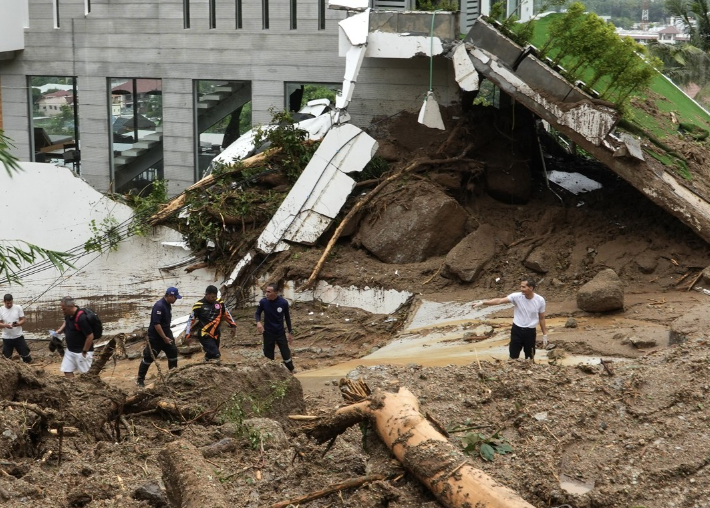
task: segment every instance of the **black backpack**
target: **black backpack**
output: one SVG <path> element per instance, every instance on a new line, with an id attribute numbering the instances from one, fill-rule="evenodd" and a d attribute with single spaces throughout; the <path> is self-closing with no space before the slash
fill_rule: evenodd
<path id="1" fill-rule="evenodd" d="M 93 340 L 95 341 L 102 337 L 103 331 L 103 326 L 101 321 L 97 314 L 92 310 L 88 308 L 84 308 L 78 310 L 75 315 L 74 322 L 76 330 L 80 331 L 80 328 L 78 322 L 81 313 L 85 313 L 94 336 Z"/>

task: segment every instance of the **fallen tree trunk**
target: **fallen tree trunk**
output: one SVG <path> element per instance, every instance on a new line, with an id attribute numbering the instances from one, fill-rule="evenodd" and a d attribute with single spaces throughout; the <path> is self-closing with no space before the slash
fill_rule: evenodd
<path id="1" fill-rule="evenodd" d="M 222 174 L 218 176 L 211 174 L 200 180 L 188 188 L 181 194 L 168 203 L 165 207 L 151 217 L 148 222 L 152 225 L 156 225 L 170 217 L 173 214 L 185 206 L 187 199 L 187 194 L 193 191 L 204 189 L 209 187 L 215 183 L 218 178 L 229 174 L 241 172 L 244 169 L 253 167 L 265 163 L 269 157 L 276 154 L 280 150 L 268 150 L 259 154 L 240 161 L 236 169 Z"/>
<path id="2" fill-rule="evenodd" d="M 223 488 L 218 479 L 212 472 L 213 468 L 206 462 L 198 449 L 193 445 L 183 440 L 177 440 L 167 445 L 159 454 L 162 471 L 162 476 L 166 489 L 167 496 L 172 507 L 178 508 L 227 508 L 231 506 L 228 502 Z"/>
<path id="3" fill-rule="evenodd" d="M 92 376 L 98 376 L 105 365 L 113 354 L 116 348 L 116 338 L 111 338 L 110 340 L 103 348 L 100 355 L 93 361 L 87 375 Z"/>
<path id="4" fill-rule="evenodd" d="M 332 440 L 349 427 L 364 420 L 372 420 L 379 436 L 401 463 L 425 485 L 429 488 L 441 503 L 448 508 L 476 507 L 481 508 L 534 508 L 513 491 L 498 483 L 485 473 L 471 465 L 470 460 L 461 450 L 453 445 L 420 413 L 417 398 L 408 390 L 402 387 L 397 394 L 377 391 L 365 400 L 339 409 L 332 415 L 312 428 L 308 433 L 321 443 Z"/>

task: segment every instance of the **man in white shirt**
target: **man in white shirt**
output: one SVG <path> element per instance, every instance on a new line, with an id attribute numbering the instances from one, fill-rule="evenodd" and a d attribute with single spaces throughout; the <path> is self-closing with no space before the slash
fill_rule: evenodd
<path id="1" fill-rule="evenodd" d="M 3 351 L 3 357 L 10 359 L 15 349 L 25 363 L 29 363 L 33 360 L 30 355 L 30 350 L 23 335 L 22 326 L 25 321 L 23 310 L 20 306 L 13 303 L 13 298 L 11 294 L 5 294 L 3 301 L 4 305 L 0 308 L 0 329 L 2 329 Z"/>
<path id="2" fill-rule="evenodd" d="M 509 303 L 514 304 L 514 315 L 509 348 L 510 359 L 519 359 L 520 351 L 524 351 L 526 359 L 534 360 L 536 337 L 536 328 L 539 322 L 543 335 L 543 345 L 547 347 L 548 339 L 545 318 L 546 303 L 543 297 L 535 293 L 536 283 L 532 280 L 523 280 L 520 286 L 520 292 L 512 293 L 506 297 L 475 301 L 473 305 L 474 308 L 486 305 L 499 305 Z"/>

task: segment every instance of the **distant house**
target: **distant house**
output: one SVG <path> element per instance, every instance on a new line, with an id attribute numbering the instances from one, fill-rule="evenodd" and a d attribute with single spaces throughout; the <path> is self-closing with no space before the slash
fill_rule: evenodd
<path id="1" fill-rule="evenodd" d="M 62 106 L 67 106 L 73 110 L 74 102 L 73 92 L 65 90 L 59 90 L 54 92 L 48 93 L 40 97 L 37 101 L 37 106 L 40 112 L 46 116 L 55 116 L 61 114 Z"/>
<path id="2" fill-rule="evenodd" d="M 690 38 L 689 35 L 685 34 L 679 30 L 676 26 L 670 25 L 672 26 L 667 26 L 662 29 L 658 31 L 658 42 L 665 44 L 675 44 L 679 42 L 688 42 Z"/>

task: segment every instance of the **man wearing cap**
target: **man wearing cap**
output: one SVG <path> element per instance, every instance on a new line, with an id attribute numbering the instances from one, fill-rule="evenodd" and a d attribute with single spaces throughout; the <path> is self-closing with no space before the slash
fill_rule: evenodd
<path id="1" fill-rule="evenodd" d="M 161 351 L 164 351 L 168 360 L 168 368 L 172 369 L 177 367 L 178 359 L 178 353 L 170 327 L 171 323 L 171 307 L 177 300 L 182 298 L 177 288 L 173 287 L 169 287 L 166 291 L 165 296 L 153 305 L 150 323 L 148 331 L 148 343 L 143 352 L 143 358 L 139 366 L 138 375 L 135 383 L 139 386 L 144 386 L 145 382 L 145 378 L 150 366 Z"/>
<path id="2" fill-rule="evenodd" d="M 185 337 L 186 343 L 190 344 L 192 338 L 197 337 L 205 352 L 205 361 L 220 359 L 221 354 L 219 349 L 221 333 L 220 326 L 222 321 L 226 321 L 230 328 L 237 328 L 235 323 L 222 300 L 218 298 L 218 288 L 210 284 L 205 291 L 205 296 L 194 304 L 187 327 Z"/>
<path id="3" fill-rule="evenodd" d="M 13 296 L 10 294 L 4 294 L 4 304 L 0 309 L 0 328 L 2 329 L 3 351 L 3 357 L 10 359 L 15 349 L 25 363 L 31 363 L 32 359 L 30 354 L 30 350 L 23 335 L 22 326 L 25 322 L 25 318 L 22 307 L 13 303 Z"/>

